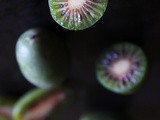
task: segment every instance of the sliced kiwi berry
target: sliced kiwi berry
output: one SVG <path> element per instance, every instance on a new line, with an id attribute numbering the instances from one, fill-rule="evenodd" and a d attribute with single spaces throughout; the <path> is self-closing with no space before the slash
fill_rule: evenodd
<path id="1" fill-rule="evenodd" d="M 1 96 L 0 99 L 0 120 L 12 120 L 12 115 L 14 104 L 16 101 L 16 99 L 11 97 L 5 96 Z"/>
<path id="2" fill-rule="evenodd" d="M 111 113 L 107 112 L 98 111 L 94 112 L 91 112 L 83 115 L 80 119 L 81 120 L 120 120 L 120 117 L 116 114 Z"/>
<path id="3" fill-rule="evenodd" d="M 51 13 L 51 14 L 53 18 L 58 24 L 67 29 L 72 30 L 82 30 L 87 28 L 91 26 L 97 22 L 103 15 L 107 7 L 108 1 L 109 0 L 49 0 L 49 5 Z"/>
<path id="4" fill-rule="evenodd" d="M 14 120 L 56 120 L 58 116 L 64 109 L 68 105 L 71 100 L 72 96 L 72 94 L 71 90 L 64 88 L 60 88 L 56 90 L 48 89 L 36 89 L 31 91 L 22 97 L 17 103 L 14 108 L 13 112 L 13 116 Z"/>
<path id="5" fill-rule="evenodd" d="M 101 56 L 97 63 L 96 71 L 99 82 L 106 88 L 116 93 L 123 94 L 130 94 L 134 92 L 142 82 L 144 79 L 146 75 L 147 70 L 147 66 L 148 66 L 146 57 L 142 49 L 136 45 L 129 43 L 121 43 L 114 45 L 104 52 Z"/>
<path id="6" fill-rule="evenodd" d="M 66 48 L 65 44 L 59 39 L 55 37 L 55 35 L 44 29 L 38 28 L 32 28 L 34 29 L 30 29 L 25 32 L 20 36 L 16 45 L 16 57 L 21 71 L 27 80 L 36 86 L 41 88 L 45 88 L 56 87 L 66 79 L 68 71 L 69 65 L 69 59 Z"/>

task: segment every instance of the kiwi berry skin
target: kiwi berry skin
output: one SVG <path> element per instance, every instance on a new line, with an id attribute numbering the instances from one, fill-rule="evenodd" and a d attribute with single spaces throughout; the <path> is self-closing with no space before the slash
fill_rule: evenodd
<path id="1" fill-rule="evenodd" d="M 47 88 L 56 87 L 60 84 L 66 79 L 69 69 L 69 58 L 67 53 L 67 49 L 64 43 L 53 35 L 48 31 L 44 29 L 38 28 L 32 28 L 23 33 L 19 38 L 16 45 L 16 56 L 19 67 L 22 73 L 27 80 L 31 83 L 38 87 L 43 88 Z"/>
<path id="2" fill-rule="evenodd" d="M 78 15 L 66 15 L 67 11 L 63 10 L 63 7 L 65 10 L 66 4 L 68 5 L 69 4 L 64 2 L 66 1 L 64 0 L 48 0 L 50 10 L 52 18 L 61 26 L 66 29 L 71 30 L 81 30 L 86 29 L 90 27 L 96 23 L 103 15 L 106 10 L 108 4 L 108 0 L 90 0 L 92 2 L 86 5 L 88 5 L 94 7 L 92 8 L 90 7 L 83 9 L 83 12 L 82 11 L 77 8 L 71 11 L 76 11 L 75 14 L 77 13 L 77 10 L 80 11 Z M 85 10 L 89 10 L 86 12 L 84 12 Z M 89 0 L 88 1 L 86 0 L 87 3 Z M 84 14 L 79 14 L 82 13 L 83 13 Z M 61 1 L 61 5 L 60 3 Z"/>
<path id="3" fill-rule="evenodd" d="M 32 103 L 33 103 L 44 96 L 44 95 L 49 93 L 50 91 L 51 93 L 51 89 L 36 89 L 31 91 L 30 91 L 23 96 L 21 96 L 23 97 L 19 99 L 16 104 L 13 111 L 13 116 L 14 120 L 21 120 L 21 118 L 23 115 L 23 113 L 28 106 Z"/>
<path id="4" fill-rule="evenodd" d="M 25 111 L 27 110 L 25 109 L 31 108 L 29 107 L 35 104 L 40 100 L 44 99 L 46 97 L 51 94 L 53 94 L 59 91 L 62 91 L 67 93 L 65 94 L 69 94 L 68 95 L 65 101 L 62 101 L 64 102 L 60 104 L 62 105 L 57 106 L 57 108 L 52 111 L 54 112 L 49 112 L 51 113 L 47 116 L 46 120 L 53 120 L 58 117 L 59 115 L 71 100 L 72 96 L 72 94 L 70 90 L 66 88 L 59 88 L 55 89 L 35 89 L 30 91 L 20 98 L 18 102 L 16 104 L 13 111 L 13 120 L 23 120 L 23 116 Z M 54 119 L 50 119 L 53 118 L 54 118 Z"/>
<path id="5" fill-rule="evenodd" d="M 147 73 L 148 67 L 148 62 L 146 57 L 142 49 L 138 46 L 131 43 L 123 42 L 124 43 L 119 43 L 114 45 L 108 49 L 101 55 L 99 60 L 97 62 L 96 71 L 96 75 L 98 80 L 101 84 L 103 86 L 109 90 L 115 93 L 125 95 L 131 94 L 135 92 L 143 82 L 145 79 Z M 110 81 L 105 75 L 105 70 L 103 68 L 103 61 L 106 60 L 106 56 L 109 54 L 115 53 L 112 51 L 116 50 L 117 51 L 115 52 L 120 51 L 123 49 L 127 50 L 124 52 L 128 53 L 126 52 L 136 51 L 135 56 L 138 57 L 139 57 L 141 65 L 140 66 L 137 70 L 139 70 L 141 72 L 139 76 L 136 78 L 136 82 L 135 83 L 129 82 L 126 83 L 126 86 L 122 86 L 118 84 L 119 80 L 117 79 L 114 81 Z M 117 82 L 115 85 L 115 81 Z"/>

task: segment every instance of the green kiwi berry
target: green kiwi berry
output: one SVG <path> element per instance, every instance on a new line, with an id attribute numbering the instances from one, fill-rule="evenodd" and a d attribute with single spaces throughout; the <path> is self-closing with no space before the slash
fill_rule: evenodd
<path id="1" fill-rule="evenodd" d="M 120 120 L 120 118 L 115 114 L 116 115 L 107 112 L 103 112 L 99 111 L 98 112 L 94 112 L 88 113 L 84 115 L 79 119 L 81 120 Z"/>
<path id="2" fill-rule="evenodd" d="M 54 34 L 46 30 L 38 28 L 34 28 L 28 30 L 21 35 L 18 40 L 16 46 L 16 56 L 18 64 L 22 73 L 28 81 L 37 86 L 37 87 L 44 88 L 56 87 L 57 86 L 65 80 L 67 76 L 69 65 L 69 60 L 65 44 L 60 40 L 54 36 Z"/>
<path id="3" fill-rule="evenodd" d="M 109 0 L 49 0 L 49 5 L 51 13 L 51 14 L 53 18 L 58 24 L 67 29 L 72 30 L 82 30 L 88 28 L 97 22 L 103 15 L 107 7 L 108 1 Z"/>
<path id="4" fill-rule="evenodd" d="M 13 116 L 14 120 L 56 120 L 58 116 L 64 109 L 67 105 L 71 99 L 72 98 L 72 94 L 70 90 L 65 88 L 60 88 L 55 90 L 49 89 L 36 89 L 31 91 L 26 94 L 21 98 L 20 99 L 16 104 L 13 111 Z"/>
<path id="5" fill-rule="evenodd" d="M 97 77 L 100 83 L 106 88 L 116 93 L 123 94 L 130 94 L 134 92 L 143 81 L 146 75 L 148 63 L 145 55 L 142 49 L 136 45 L 129 43 L 118 43 L 120 44 L 116 44 L 106 50 L 100 57 L 100 58 L 97 63 L 96 69 Z"/>
<path id="6" fill-rule="evenodd" d="M 0 99 L 0 120 L 12 120 L 12 115 L 14 104 L 16 101 L 16 99 L 14 98 L 9 97 L 5 96 L 1 96 Z"/>

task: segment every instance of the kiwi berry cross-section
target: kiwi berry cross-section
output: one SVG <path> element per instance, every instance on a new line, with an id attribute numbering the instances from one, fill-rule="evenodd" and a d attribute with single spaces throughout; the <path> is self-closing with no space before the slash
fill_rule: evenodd
<path id="1" fill-rule="evenodd" d="M 32 28 L 23 33 L 19 38 L 16 45 L 16 56 L 19 67 L 22 73 L 27 80 L 31 83 L 38 87 L 43 88 L 47 88 L 56 87 L 63 82 L 66 78 L 68 73 L 69 67 L 69 59 L 67 49 L 65 43 L 60 40 L 62 39 L 59 39 L 52 33 L 47 30 L 39 28 Z"/>
<path id="2" fill-rule="evenodd" d="M 142 49 L 136 45 L 129 43 L 120 43 L 114 45 L 105 51 L 100 57 L 100 58 L 97 63 L 96 69 L 97 77 L 100 83 L 106 88 L 116 93 L 123 94 L 129 94 L 135 91 L 142 82 L 144 79 L 147 71 L 147 67 L 148 65 L 146 57 Z"/>
<path id="3" fill-rule="evenodd" d="M 14 104 L 16 101 L 16 99 L 11 97 L 5 96 L 1 96 L 0 99 L 0 120 L 12 120 L 12 115 Z"/>
<path id="4" fill-rule="evenodd" d="M 91 26 L 97 22 L 103 15 L 106 9 L 108 2 L 108 0 L 49 0 L 49 5 L 51 13 L 51 14 L 53 18 L 58 24 L 67 29 L 72 30 L 82 30 L 87 28 Z"/>
<path id="5" fill-rule="evenodd" d="M 56 120 L 58 116 L 64 109 L 71 100 L 72 96 L 72 94 L 71 90 L 65 88 L 61 88 L 56 90 L 48 89 L 36 89 L 31 91 L 25 95 L 21 98 L 20 99 L 16 104 L 13 111 L 13 116 L 14 120 Z"/>

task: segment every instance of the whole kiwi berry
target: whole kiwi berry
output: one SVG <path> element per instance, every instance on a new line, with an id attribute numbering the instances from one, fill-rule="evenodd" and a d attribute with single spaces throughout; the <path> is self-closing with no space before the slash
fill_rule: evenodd
<path id="1" fill-rule="evenodd" d="M 60 40 L 61 39 L 56 38 L 54 34 L 44 29 L 38 28 L 34 28 L 28 30 L 21 35 L 18 40 L 16 46 L 16 56 L 18 64 L 22 73 L 28 81 L 37 86 L 37 87 L 44 88 L 56 87 L 66 79 L 68 73 L 69 67 L 69 59 L 66 48 L 65 43 Z"/>
<path id="2" fill-rule="evenodd" d="M 123 43 L 116 44 L 106 50 L 100 57 L 100 58 L 97 63 L 96 70 L 96 74 L 99 81 L 104 87 L 116 93 L 123 94 L 130 94 L 134 92 L 139 86 L 143 81 L 146 75 L 147 71 L 147 65 L 148 67 L 147 59 L 142 49 L 136 45 L 129 43 L 125 43 L 127 42 Z"/>
<path id="3" fill-rule="evenodd" d="M 16 99 L 11 97 L 5 96 L 1 96 L 0 99 L 0 120 L 12 120 L 12 114 L 14 105 L 16 101 Z"/>
<path id="4" fill-rule="evenodd" d="M 115 114 L 109 112 L 95 111 L 97 112 L 92 112 L 85 114 L 82 116 L 81 116 L 79 120 L 121 120 L 119 116 Z"/>
<path id="5" fill-rule="evenodd" d="M 66 88 L 60 88 L 58 89 L 36 89 L 32 90 L 20 98 L 20 99 L 16 104 L 13 111 L 13 120 L 56 120 L 58 117 L 71 101 L 71 99 L 73 96 L 72 91 Z"/>
<path id="6" fill-rule="evenodd" d="M 51 13 L 51 14 L 53 18 L 58 24 L 67 29 L 72 30 L 82 30 L 88 28 L 97 22 L 103 15 L 107 7 L 108 1 L 109 0 L 49 0 L 49 5 Z"/>

